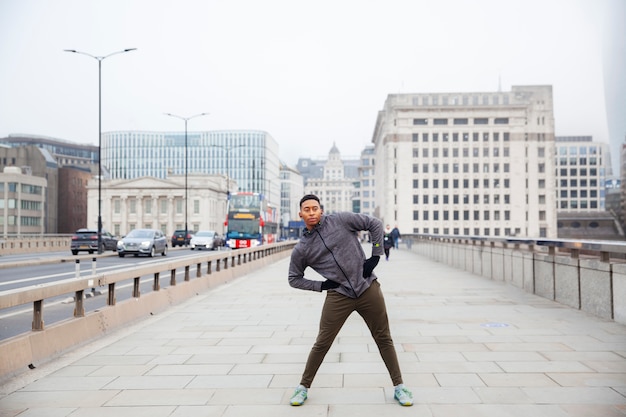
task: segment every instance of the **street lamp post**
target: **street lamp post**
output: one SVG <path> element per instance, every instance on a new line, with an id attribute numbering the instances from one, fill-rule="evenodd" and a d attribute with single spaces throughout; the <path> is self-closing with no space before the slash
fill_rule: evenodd
<path id="1" fill-rule="evenodd" d="M 194 118 L 207 115 L 210 113 L 202 113 L 187 117 L 180 116 L 169 113 L 164 113 L 165 115 L 183 120 L 185 124 L 185 142 L 184 140 L 185 148 L 185 204 L 185 235 L 184 239 L 187 240 L 188 234 L 188 217 L 187 219 L 188 211 L 187 205 L 188 197 L 188 140 L 187 135 L 188 131 L 187 129 L 188 121 Z"/>
<path id="2" fill-rule="evenodd" d="M 102 203 L 101 194 L 102 170 L 101 166 L 102 160 L 101 146 L 102 130 L 101 116 L 102 114 L 101 110 L 102 106 L 101 93 L 101 65 L 103 60 L 113 55 L 134 51 L 137 48 L 128 48 L 123 50 L 114 52 L 104 56 L 95 56 L 91 54 L 77 50 L 69 49 L 63 50 L 66 52 L 81 54 L 92 58 L 98 60 L 98 91 L 99 101 L 98 105 L 99 109 L 99 113 L 98 117 L 99 121 L 98 130 L 99 134 L 98 135 L 98 227 L 97 225 L 98 233 L 97 232 L 98 239 L 98 254 L 103 253 L 102 244 Z"/>

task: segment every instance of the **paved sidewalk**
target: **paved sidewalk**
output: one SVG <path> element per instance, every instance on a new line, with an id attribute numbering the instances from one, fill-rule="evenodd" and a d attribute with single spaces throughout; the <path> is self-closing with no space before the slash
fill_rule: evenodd
<path id="1" fill-rule="evenodd" d="M 405 250 L 393 250 L 389 262 L 382 259 L 376 270 L 386 297 L 392 330 L 406 384 L 414 391 L 415 406 L 403 408 L 394 402 L 390 379 L 365 325 L 356 314 L 350 317 L 325 360 L 303 407 L 290 407 L 289 398 L 298 382 L 315 335 L 324 294 L 291 289 L 287 283 L 288 258 L 201 295 L 179 306 L 103 338 L 33 370 L 0 386 L 0 417 L 30 417 L 284 417 L 413 416 L 438 417 L 626 417 L 626 326 L 599 319 L 509 286 L 442 265 Z"/>

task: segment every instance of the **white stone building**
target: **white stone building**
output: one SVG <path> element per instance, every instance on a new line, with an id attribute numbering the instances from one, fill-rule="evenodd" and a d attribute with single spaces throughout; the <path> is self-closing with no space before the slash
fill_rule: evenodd
<path id="1" fill-rule="evenodd" d="M 557 237 L 554 152 L 554 124 L 552 86 L 513 86 L 509 92 L 390 94 L 378 116 L 373 136 L 376 152 L 376 214 L 386 223 L 398 225 L 401 233 L 441 234 L 445 235 Z"/>
<path id="2" fill-rule="evenodd" d="M 360 180 L 355 176 L 346 175 L 346 170 L 339 151 L 334 144 L 329 153 L 328 158 L 324 164 L 321 177 L 310 177 L 305 179 L 305 194 L 314 194 L 319 197 L 326 213 L 345 211 L 354 211 L 354 197 L 356 189 L 355 184 Z"/>
<path id="3" fill-rule="evenodd" d="M 215 230 L 220 234 L 224 234 L 224 223 L 226 218 L 227 196 L 227 178 L 223 175 L 189 174 L 187 180 L 187 206 L 185 202 L 185 175 L 175 175 L 164 179 L 151 177 L 144 177 L 127 180 L 110 180 L 102 183 L 102 214 L 103 228 L 118 236 L 122 236 L 137 228 L 154 228 L 162 231 L 169 237 L 176 230 L 184 229 L 186 216 L 189 230 L 193 231 L 204 230 Z M 98 183 L 97 178 L 88 183 L 88 227 L 97 228 L 98 206 Z M 233 189 L 233 182 L 231 178 L 231 189 Z"/>

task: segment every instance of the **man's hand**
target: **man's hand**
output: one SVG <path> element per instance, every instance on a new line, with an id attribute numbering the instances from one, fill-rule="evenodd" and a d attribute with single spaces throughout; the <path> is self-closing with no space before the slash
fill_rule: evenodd
<path id="1" fill-rule="evenodd" d="M 372 256 L 372 257 L 368 259 L 364 262 L 363 271 L 363 277 L 366 278 L 370 277 L 374 269 L 377 265 L 379 261 L 380 257 L 381 256 Z"/>
<path id="2" fill-rule="evenodd" d="M 334 289 L 340 286 L 340 284 L 334 281 L 330 280 L 327 280 L 323 282 L 322 283 L 321 289 L 324 290 Z"/>

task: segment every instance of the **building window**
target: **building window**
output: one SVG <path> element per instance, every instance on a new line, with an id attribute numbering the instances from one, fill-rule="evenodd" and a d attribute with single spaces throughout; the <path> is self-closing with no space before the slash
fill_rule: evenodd
<path id="1" fill-rule="evenodd" d="M 427 125 L 427 119 L 419 118 L 414 118 L 413 121 L 413 125 Z"/>
<path id="2" fill-rule="evenodd" d="M 488 124 L 488 118 L 474 118 L 473 120 L 475 125 L 484 125 Z"/>
<path id="3" fill-rule="evenodd" d="M 467 125 L 468 123 L 468 119 L 466 118 L 454 118 L 453 120 L 453 124 L 456 125 Z"/>
<path id="4" fill-rule="evenodd" d="M 545 157 L 545 148 L 543 147 L 539 147 L 538 150 L 538 157 L 543 157 L 541 158 Z"/>
<path id="5" fill-rule="evenodd" d="M 446 118 L 435 118 L 434 121 L 434 125 L 447 125 L 448 123 L 448 119 Z"/>
<path id="6" fill-rule="evenodd" d="M 494 124 L 509 124 L 509 118 L 495 118 L 494 120 Z"/>

